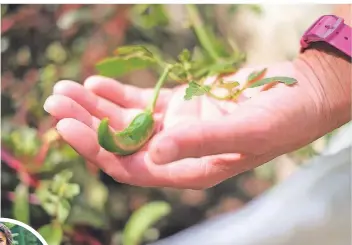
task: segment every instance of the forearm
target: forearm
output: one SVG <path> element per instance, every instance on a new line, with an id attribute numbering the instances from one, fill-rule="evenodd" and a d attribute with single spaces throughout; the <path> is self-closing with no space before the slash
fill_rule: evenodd
<path id="1" fill-rule="evenodd" d="M 326 120 L 324 127 L 327 130 L 331 130 L 344 124 L 351 120 L 351 86 L 352 74 L 351 58 L 327 44 L 323 43 L 315 43 L 301 54 L 294 63 L 306 78 L 305 80 L 310 83 L 312 91 L 312 96 L 316 101 L 317 107 L 322 113 L 324 118 L 321 120 Z M 347 25 L 352 26 L 351 14 L 352 10 L 352 5 L 337 5 L 333 14 L 342 17 Z"/>

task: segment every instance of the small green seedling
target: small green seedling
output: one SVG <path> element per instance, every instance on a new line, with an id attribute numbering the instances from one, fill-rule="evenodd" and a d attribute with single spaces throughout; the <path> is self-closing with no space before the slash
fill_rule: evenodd
<path id="1" fill-rule="evenodd" d="M 296 83 L 295 79 L 288 77 L 272 77 L 264 78 L 266 73 L 266 68 L 261 70 L 252 72 L 248 77 L 246 83 L 241 87 L 239 81 L 224 82 L 223 77 L 229 74 L 235 73 L 241 66 L 245 60 L 244 55 L 239 54 L 236 48 L 233 48 L 233 53 L 224 49 L 225 45 L 220 40 L 216 39 L 214 34 L 204 27 L 196 7 L 193 5 L 187 5 L 187 8 L 192 26 L 201 46 L 200 52 L 190 51 L 186 49 L 179 54 L 176 60 L 167 60 L 160 56 L 160 52 L 153 52 L 145 46 L 141 45 L 131 45 L 118 48 L 115 52 L 116 56 L 107 59 L 97 64 L 97 68 L 101 75 L 116 77 L 130 71 L 147 68 L 155 68 L 162 69 L 161 75 L 154 89 L 154 95 L 145 110 L 134 118 L 126 129 L 115 133 L 110 129 L 107 118 L 103 119 L 98 128 L 98 140 L 101 147 L 110 152 L 124 156 L 132 154 L 140 150 L 153 135 L 155 123 L 153 116 L 154 109 L 161 89 L 168 78 L 189 85 L 185 90 L 184 100 L 189 100 L 201 96 L 209 96 L 219 100 L 237 101 L 238 96 L 246 89 L 266 85 L 277 83 L 282 83 L 289 85 Z M 222 88 L 227 90 L 227 95 L 223 97 L 218 96 L 213 93 L 213 89 Z M 211 76 L 216 78 L 211 86 L 204 84 L 205 80 Z M 229 41 L 231 47 L 235 46 L 232 41 Z"/>

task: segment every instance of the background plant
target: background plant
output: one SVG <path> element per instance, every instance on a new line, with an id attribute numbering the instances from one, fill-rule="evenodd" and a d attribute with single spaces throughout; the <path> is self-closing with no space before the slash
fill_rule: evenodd
<path id="1" fill-rule="evenodd" d="M 199 32 L 192 28 L 193 19 L 185 18 L 183 30 L 174 30 L 169 10 L 173 6 L 156 5 L 2 5 L 2 78 L 1 97 L 2 101 L 1 192 L 1 216 L 14 218 L 29 224 L 48 238 L 52 244 L 122 244 L 130 230 L 139 230 L 139 236 L 130 239 L 141 243 L 169 236 L 196 223 L 224 212 L 238 209 L 277 182 L 276 164 L 272 163 L 237 176 L 209 190 L 202 191 L 142 188 L 119 184 L 80 157 L 71 147 L 62 142 L 53 129 L 54 121 L 41 109 L 57 80 L 68 79 L 81 82 L 90 75 L 99 73 L 111 76 L 122 82 L 143 87 L 153 87 L 161 71 L 158 67 L 142 66 L 139 70 L 117 69 L 113 54 L 117 47 L 127 44 L 144 45 L 167 61 L 177 61 L 183 49 L 192 50 L 191 55 L 202 61 L 193 69 L 203 75 L 210 71 L 217 73 L 218 59 L 227 64 L 246 64 L 245 54 L 239 49 L 240 40 L 229 40 L 220 30 L 214 14 L 215 5 L 198 5 L 196 9 L 203 24 L 201 33 L 206 34 L 206 39 L 199 38 Z M 289 153 L 285 159 L 297 167 L 302 160 L 319 153 L 320 145 L 312 144 L 297 152 Z M 143 207 L 154 207 L 157 215 L 149 218 L 141 227 L 135 227 L 132 214 Z M 228 14 L 237 15 L 248 8 L 260 15 L 260 7 L 249 5 L 228 5 Z M 186 74 L 175 72 L 178 79 L 170 79 L 166 86 L 172 87 L 182 83 L 182 79 Z M 98 67 L 104 61 L 112 64 L 115 69 L 105 70 Z M 190 7 L 185 14 L 195 10 Z M 230 66 L 230 72 L 238 67 Z M 163 204 L 154 206 L 154 202 Z"/>

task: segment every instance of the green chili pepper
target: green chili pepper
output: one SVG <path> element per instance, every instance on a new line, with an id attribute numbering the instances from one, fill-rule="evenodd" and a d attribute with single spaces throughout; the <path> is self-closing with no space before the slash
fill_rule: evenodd
<path id="1" fill-rule="evenodd" d="M 108 151 L 124 156 L 129 155 L 134 153 L 143 147 L 147 141 L 151 138 L 154 132 L 154 128 L 155 122 L 153 117 L 153 113 L 160 90 L 166 80 L 166 79 L 171 68 L 171 66 L 167 66 L 158 81 L 156 85 L 154 90 L 154 94 L 151 102 L 144 111 L 136 116 L 131 122 L 127 128 L 122 131 L 118 132 L 112 132 L 109 127 L 108 119 L 104 118 L 101 122 L 98 128 L 98 141 L 101 147 Z"/>

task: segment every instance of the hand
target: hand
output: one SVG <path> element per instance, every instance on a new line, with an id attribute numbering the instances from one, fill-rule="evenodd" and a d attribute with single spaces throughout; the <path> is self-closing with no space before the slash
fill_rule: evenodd
<path id="1" fill-rule="evenodd" d="M 137 113 L 145 107 L 152 93 L 152 89 L 143 89 L 121 84 L 114 80 L 95 76 L 87 79 L 83 85 L 70 81 L 61 81 L 55 85 L 53 95 L 47 99 L 44 109 L 58 120 L 57 129 L 63 139 L 85 158 L 98 166 L 117 181 L 140 186 L 155 186 L 198 189 L 208 188 L 240 173 L 265 163 L 282 154 L 302 147 L 328 132 L 331 128 L 326 112 L 323 107 L 323 95 L 312 86 L 310 80 L 292 63 L 288 62 L 274 65 L 268 68 L 267 76 L 287 76 L 294 77 L 299 81 L 295 86 L 277 85 L 268 91 L 260 92 L 261 88 L 248 90 L 237 104 L 230 102 L 219 101 L 203 96 L 188 102 L 183 99 L 185 86 L 181 86 L 171 90 L 166 89 L 162 90 L 158 102 L 155 116 L 158 126 L 158 131 L 145 148 L 131 156 L 120 157 L 106 151 L 98 145 L 96 131 L 100 118 L 109 117 L 111 126 L 117 129 L 123 129 Z M 253 69 L 248 68 L 241 70 L 229 79 L 243 82 Z"/>

